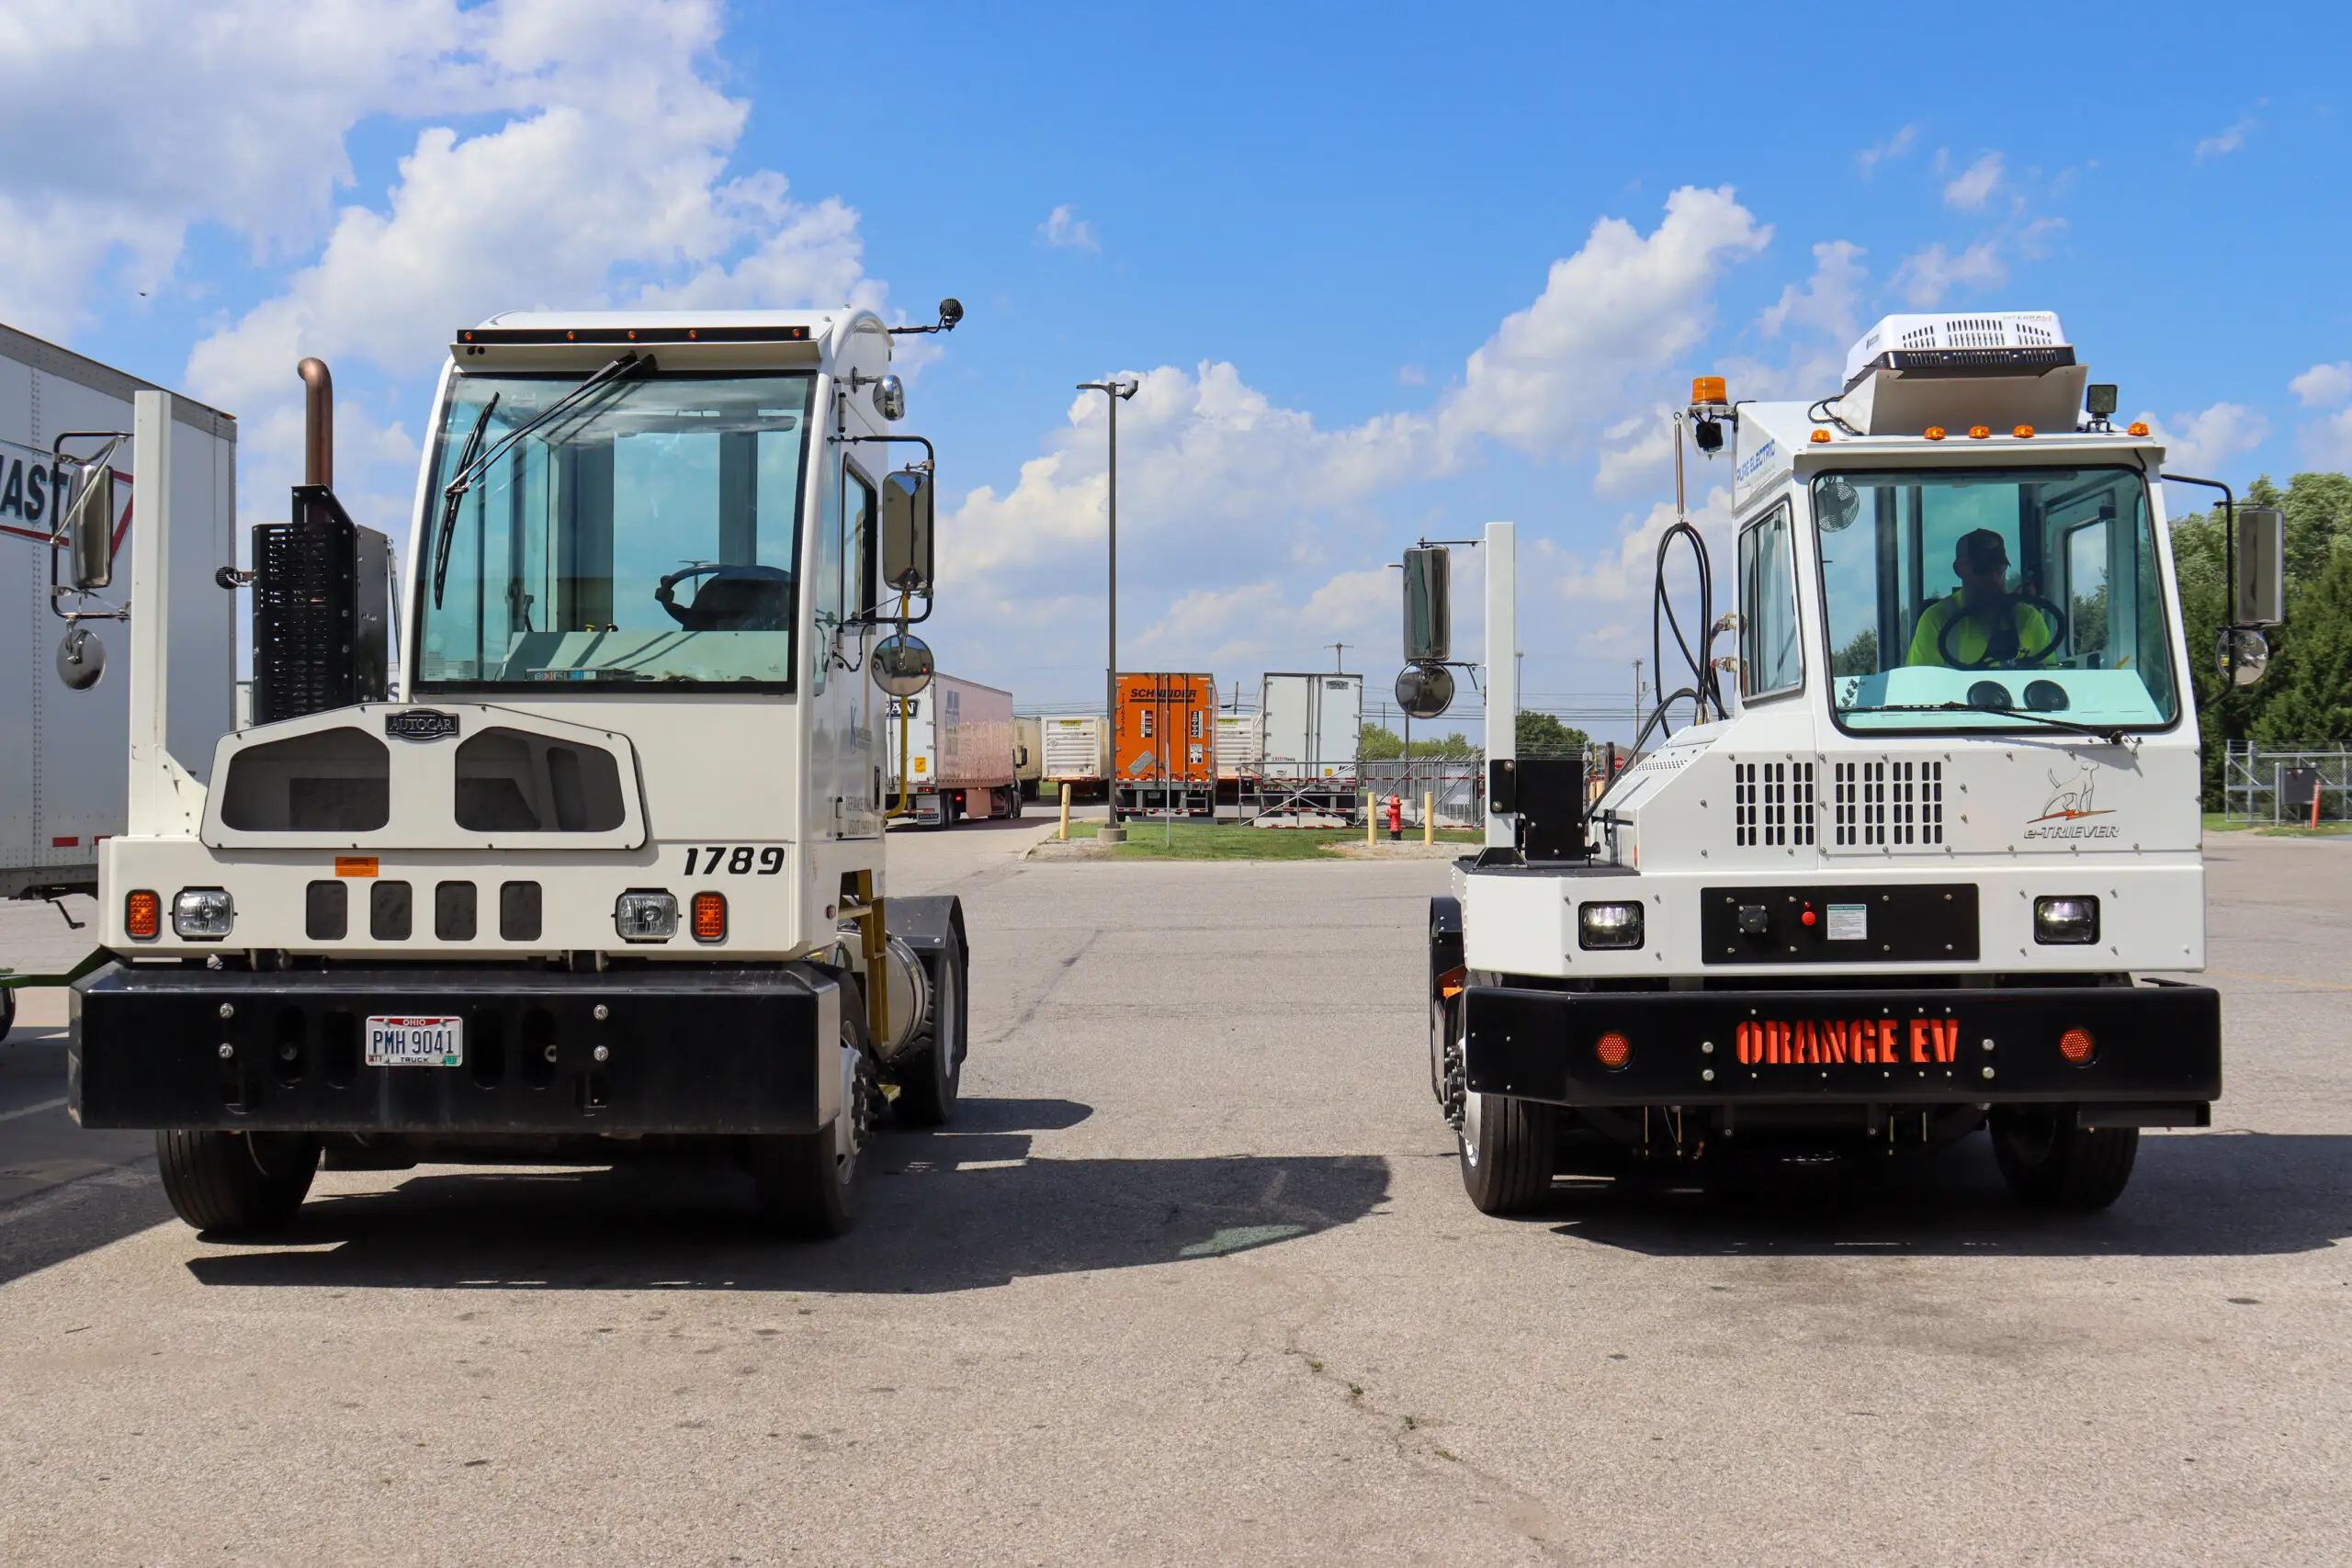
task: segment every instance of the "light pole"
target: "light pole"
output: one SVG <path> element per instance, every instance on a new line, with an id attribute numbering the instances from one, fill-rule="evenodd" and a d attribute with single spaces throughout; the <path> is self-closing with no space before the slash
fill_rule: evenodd
<path id="1" fill-rule="evenodd" d="M 1108 474 L 1108 595 L 1105 725 L 1113 730 L 1113 775 L 1108 784 L 1110 818 L 1101 834 L 1106 840 L 1117 841 L 1125 836 L 1117 822 L 1116 672 L 1116 420 L 1119 402 L 1131 399 L 1139 389 L 1139 381 L 1115 379 L 1078 384 L 1077 389 L 1096 390 L 1107 394 L 1109 416 Z"/>

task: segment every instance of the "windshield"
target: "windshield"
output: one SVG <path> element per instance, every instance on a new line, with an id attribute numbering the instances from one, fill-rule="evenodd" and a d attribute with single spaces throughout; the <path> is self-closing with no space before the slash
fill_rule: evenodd
<path id="1" fill-rule="evenodd" d="M 812 378 L 804 374 L 740 378 L 642 377 L 603 386 L 499 456 L 462 494 L 443 542 L 444 488 L 458 470 L 478 421 L 490 410 L 474 450 L 486 453 L 581 385 L 578 377 L 456 377 L 442 425 L 417 573 L 421 589 L 419 687 L 443 690 L 565 682 L 720 682 L 788 688 L 793 676 L 802 468 Z M 436 552 L 447 543 L 446 573 L 436 572 Z"/>
<path id="2" fill-rule="evenodd" d="M 1830 473 L 1815 478 L 1812 493 L 1820 552 L 1834 713 L 1841 728 L 1856 732 L 2022 728 L 2035 722 L 2001 710 L 2019 710 L 2077 725 L 2167 726 L 2177 714 L 2173 660 L 2144 480 L 2134 468 L 2086 468 Z"/>

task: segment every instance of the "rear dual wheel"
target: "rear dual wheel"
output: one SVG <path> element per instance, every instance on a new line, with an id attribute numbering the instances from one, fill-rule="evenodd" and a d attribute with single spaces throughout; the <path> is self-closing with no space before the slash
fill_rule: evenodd
<path id="1" fill-rule="evenodd" d="M 927 1043 L 919 1037 L 911 1048 L 917 1054 L 901 1066 L 894 1063 L 899 1092 L 893 1107 L 898 1120 L 907 1125 L 931 1127 L 944 1125 L 953 1119 L 960 1091 L 960 1070 L 967 1049 L 966 957 L 960 940 L 952 934 L 931 975 L 933 989 Z"/>

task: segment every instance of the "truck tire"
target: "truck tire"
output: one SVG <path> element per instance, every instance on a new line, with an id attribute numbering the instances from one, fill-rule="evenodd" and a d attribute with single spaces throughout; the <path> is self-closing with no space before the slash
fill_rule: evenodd
<path id="1" fill-rule="evenodd" d="M 932 973 L 933 998 L 928 1045 L 917 1042 L 915 1055 L 898 1070 L 899 1093 L 894 1108 L 898 1121 L 909 1126 L 935 1127 L 953 1120 L 960 1091 L 960 1070 L 967 1049 L 967 959 L 960 941 L 951 937 Z"/>
<path id="2" fill-rule="evenodd" d="M 2048 1110 L 1995 1110 L 1988 1122 L 2000 1173 L 2014 1197 L 2036 1207 L 2092 1213 L 2110 1206 L 2124 1190 L 2134 1167 L 2139 1138 L 2138 1128 L 2080 1128 L 2068 1107 Z"/>
<path id="3" fill-rule="evenodd" d="M 1465 1096 L 1463 1125 L 1458 1137 L 1463 1180 L 1473 1204 L 1483 1213 L 1498 1216 L 1522 1213 L 1543 1202 L 1549 1193 L 1555 1163 L 1558 1125 L 1556 1108 L 1550 1104 L 1475 1092 Z"/>
<path id="4" fill-rule="evenodd" d="M 305 1199 L 320 1162 L 321 1144 L 317 1138 L 300 1134 L 243 1134 L 206 1130 L 186 1131 L 163 1130 L 155 1134 L 159 1174 L 166 1196 L 177 1216 L 201 1233 L 257 1234 L 280 1228 L 289 1222 Z"/>
<path id="5" fill-rule="evenodd" d="M 870 1152 L 873 1102 L 878 1097 L 867 1053 L 862 992 L 853 979 L 842 980 L 842 1050 L 850 1054 L 849 1081 L 843 1087 L 842 1108 L 833 1122 L 809 1133 L 755 1135 L 748 1140 L 756 1210 L 762 1228 L 773 1235 L 797 1239 L 831 1239 L 850 1231 L 859 1215 Z"/>
<path id="6" fill-rule="evenodd" d="M 0 1041 L 4 1041 L 12 1029 L 17 1008 L 15 988 L 0 989 Z"/>

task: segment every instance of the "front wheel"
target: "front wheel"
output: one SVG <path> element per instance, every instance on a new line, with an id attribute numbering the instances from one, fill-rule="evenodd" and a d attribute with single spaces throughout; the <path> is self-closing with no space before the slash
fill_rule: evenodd
<path id="1" fill-rule="evenodd" d="M 1556 1107 L 1545 1103 L 1472 1092 L 1464 1095 L 1462 1123 L 1457 1135 L 1464 1185 L 1475 1207 L 1495 1216 L 1523 1213 L 1548 1197 L 1555 1163 L 1558 1125 Z"/>
<path id="2" fill-rule="evenodd" d="M 2039 1207 L 2083 1213 L 2102 1211 L 2120 1198 L 2133 1170 L 2139 1139 L 2138 1128 L 2081 1128 L 2069 1107 L 1994 1111 L 1988 1122 L 1996 1160 L 2007 1188 L 2019 1201 Z"/>
<path id="3" fill-rule="evenodd" d="M 837 1055 L 842 1077 L 840 1111 L 831 1124 L 809 1133 L 757 1135 L 748 1139 L 756 1209 L 763 1227 L 775 1235 L 804 1239 L 829 1239 L 848 1233 L 861 1211 L 875 1101 L 879 1098 L 865 1045 L 862 994 L 853 982 L 842 982 L 842 1027 Z"/>
<path id="4" fill-rule="evenodd" d="M 252 1235 L 279 1228 L 290 1221 L 305 1199 L 320 1162 L 322 1146 L 318 1138 L 298 1134 L 243 1134 L 207 1130 L 185 1131 L 164 1130 L 156 1133 L 158 1170 L 165 1194 L 177 1216 L 196 1230 Z"/>

